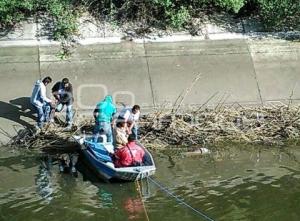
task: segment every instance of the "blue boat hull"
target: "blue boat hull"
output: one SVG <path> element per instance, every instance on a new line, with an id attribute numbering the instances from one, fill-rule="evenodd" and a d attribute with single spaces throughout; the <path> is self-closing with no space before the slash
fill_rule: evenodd
<path id="1" fill-rule="evenodd" d="M 104 145 L 100 144 L 100 148 L 96 149 L 90 146 L 85 144 L 81 144 L 82 148 L 82 152 L 85 159 L 85 161 L 88 165 L 100 179 L 107 181 L 113 180 L 128 181 L 133 181 L 142 179 L 152 175 L 155 173 L 156 169 L 153 158 L 149 151 L 144 148 L 146 156 L 147 156 L 143 166 L 128 167 L 116 168 L 114 167 L 113 163 L 108 160 L 109 154 L 105 154 L 105 149 Z M 100 150 L 101 154 L 96 150 Z"/>

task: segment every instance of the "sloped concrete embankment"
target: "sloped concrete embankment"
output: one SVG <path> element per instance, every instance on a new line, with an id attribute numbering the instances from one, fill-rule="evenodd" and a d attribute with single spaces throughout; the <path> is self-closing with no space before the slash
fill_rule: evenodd
<path id="1" fill-rule="evenodd" d="M 118 103 L 124 103 L 130 105 L 137 103 L 141 105 L 144 111 L 150 111 L 154 106 L 165 105 L 172 106 L 182 91 L 189 87 L 197 74 L 201 73 L 200 78 L 183 102 L 186 108 L 192 105 L 202 104 L 213 96 L 208 104 L 213 105 L 223 102 L 227 103 L 254 104 L 267 104 L 279 102 L 287 102 L 290 98 L 296 103 L 300 98 L 300 43 L 281 40 L 237 40 L 195 41 L 171 43 L 154 43 L 138 44 L 131 42 L 124 42 L 117 44 L 102 44 L 83 46 L 78 46 L 69 60 L 63 62 L 58 56 L 59 46 L 0 47 L 0 97 L 0 125 L 1 129 L 0 140 L 6 142 L 9 136 L 15 135 L 18 130 L 24 126 L 34 125 L 34 116 L 29 103 L 29 99 L 34 81 L 49 74 L 56 81 L 68 76 L 74 86 L 75 98 L 75 107 L 80 114 L 91 116 L 95 103 L 107 94 L 111 94 Z"/>

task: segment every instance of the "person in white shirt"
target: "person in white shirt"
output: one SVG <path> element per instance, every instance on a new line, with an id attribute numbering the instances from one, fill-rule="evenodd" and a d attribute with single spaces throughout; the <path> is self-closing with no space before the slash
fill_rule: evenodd
<path id="1" fill-rule="evenodd" d="M 140 106 L 138 105 L 134 105 L 132 108 L 128 107 L 123 108 L 120 112 L 118 117 L 118 121 L 122 121 L 127 123 L 128 131 L 129 134 L 133 134 L 136 140 L 138 139 L 138 122 L 140 115 Z"/>
<path id="2" fill-rule="evenodd" d="M 43 127 L 44 122 L 48 122 L 49 120 L 50 112 L 51 110 L 52 100 L 47 97 L 46 92 L 46 86 L 52 82 L 52 80 L 50 76 L 46 77 L 41 81 L 41 80 L 36 81 L 34 86 L 33 89 L 30 101 L 31 103 L 35 108 L 38 114 L 37 125 L 40 129 Z"/>

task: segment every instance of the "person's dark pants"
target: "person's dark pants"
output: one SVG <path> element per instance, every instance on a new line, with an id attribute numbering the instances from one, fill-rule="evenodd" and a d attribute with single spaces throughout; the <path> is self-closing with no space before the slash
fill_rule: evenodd
<path id="1" fill-rule="evenodd" d="M 66 107 L 66 122 L 68 125 L 72 125 L 73 121 L 73 116 L 72 103 L 68 102 L 66 103 L 59 103 L 56 107 L 55 111 L 57 112 L 61 112 L 63 109 L 65 105 Z"/>

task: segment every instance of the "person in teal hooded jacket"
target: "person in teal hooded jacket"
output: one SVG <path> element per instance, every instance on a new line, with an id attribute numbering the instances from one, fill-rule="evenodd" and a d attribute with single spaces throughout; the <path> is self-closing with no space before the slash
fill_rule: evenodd
<path id="1" fill-rule="evenodd" d="M 116 108 L 114 104 L 113 103 L 112 96 L 108 95 L 102 101 L 97 104 L 93 114 L 94 114 L 95 121 L 94 136 L 94 142 L 98 142 L 99 133 L 100 134 L 105 134 L 107 137 L 107 142 L 112 142 L 112 123 L 113 117 L 116 113 Z"/>

